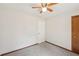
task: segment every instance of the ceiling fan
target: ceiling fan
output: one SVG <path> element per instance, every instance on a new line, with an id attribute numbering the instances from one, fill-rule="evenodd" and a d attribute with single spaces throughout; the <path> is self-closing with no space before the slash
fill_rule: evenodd
<path id="1" fill-rule="evenodd" d="M 59 3 L 41 3 L 37 6 L 35 6 L 31 8 L 36 8 L 40 9 L 40 13 L 47 12 L 45 11 L 52 12 L 53 12 L 52 7 L 53 6 Z"/>

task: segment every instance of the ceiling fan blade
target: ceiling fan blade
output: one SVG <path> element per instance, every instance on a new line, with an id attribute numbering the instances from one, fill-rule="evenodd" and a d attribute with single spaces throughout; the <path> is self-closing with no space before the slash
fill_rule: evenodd
<path id="1" fill-rule="evenodd" d="M 50 3 L 49 2 L 48 7 L 50 7 L 59 3 Z"/>
<path id="2" fill-rule="evenodd" d="M 45 8 L 47 5 L 47 3 L 45 3 Z"/>
<path id="3" fill-rule="evenodd" d="M 31 7 L 34 8 L 42 8 L 40 7 Z"/>
<path id="4" fill-rule="evenodd" d="M 41 6 L 44 7 L 45 7 L 45 3 L 41 3 Z"/>
<path id="5" fill-rule="evenodd" d="M 50 12 L 53 12 L 53 10 L 49 8 L 46 9 Z"/>

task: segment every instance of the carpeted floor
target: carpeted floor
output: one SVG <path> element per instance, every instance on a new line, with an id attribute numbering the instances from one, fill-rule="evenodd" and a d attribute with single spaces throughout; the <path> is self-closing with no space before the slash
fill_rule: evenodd
<path id="1" fill-rule="evenodd" d="M 3 55 L 6 56 L 79 56 L 79 55 L 71 52 L 63 49 L 59 47 L 53 45 L 46 42 L 41 43 L 30 47 L 28 47 L 23 49 L 9 54 Z"/>

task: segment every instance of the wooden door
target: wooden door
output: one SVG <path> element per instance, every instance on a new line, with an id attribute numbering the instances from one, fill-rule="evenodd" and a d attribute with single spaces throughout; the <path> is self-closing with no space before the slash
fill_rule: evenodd
<path id="1" fill-rule="evenodd" d="M 79 15 L 77 16 L 72 16 L 72 51 L 78 53 L 79 53 Z"/>

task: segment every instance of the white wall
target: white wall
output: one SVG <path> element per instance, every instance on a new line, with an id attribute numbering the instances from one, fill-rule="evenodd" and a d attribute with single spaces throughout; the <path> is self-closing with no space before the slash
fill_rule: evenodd
<path id="1" fill-rule="evenodd" d="M 38 43 L 40 43 L 44 41 L 45 41 L 44 36 L 44 26 L 45 24 L 43 20 L 40 20 L 41 18 L 36 17 L 32 15 L 29 15 L 29 14 L 22 11 L 23 10 L 15 9 L 17 8 L 10 6 L 12 5 L 6 6 L 7 5 L 4 6 L 0 6 L 0 54 L 1 54 L 12 51 L 18 49 L 28 46 Z"/>
<path id="2" fill-rule="evenodd" d="M 38 31 L 39 35 L 37 36 L 38 42 L 39 43 L 46 41 L 45 40 L 45 29 L 46 31 L 45 26 L 46 25 L 45 20 L 40 18 L 40 20 L 38 20 Z"/>
<path id="3" fill-rule="evenodd" d="M 79 15 L 79 10 L 76 11 L 72 12 L 74 11 L 70 12 L 64 13 L 57 15 L 53 17 L 48 18 L 46 21 L 46 36 L 47 40 L 46 38 L 47 41 L 60 46 L 65 48 L 71 50 L 71 16 L 75 15 Z"/>

